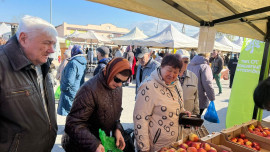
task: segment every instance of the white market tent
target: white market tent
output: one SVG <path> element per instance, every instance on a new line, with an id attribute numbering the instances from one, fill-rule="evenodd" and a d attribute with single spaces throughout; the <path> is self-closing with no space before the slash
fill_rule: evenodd
<path id="1" fill-rule="evenodd" d="M 88 41 L 90 43 L 94 43 L 105 42 L 110 43 L 111 41 L 111 40 L 93 31 L 90 30 L 84 33 L 79 33 L 72 35 L 72 37 L 71 38 L 75 40 L 79 40 Z M 74 34 L 76 32 L 75 30 Z"/>
<path id="2" fill-rule="evenodd" d="M 148 38 L 149 37 L 145 35 L 139 28 L 135 27 L 136 28 L 133 28 L 130 32 L 126 34 L 121 37 L 117 38 L 115 38 L 112 40 L 115 44 L 120 45 L 134 45 L 134 40 L 140 40 Z"/>
<path id="3" fill-rule="evenodd" d="M 224 45 L 231 47 L 233 53 L 234 52 L 239 52 L 237 53 L 241 52 L 241 46 L 237 45 L 236 44 L 232 42 L 227 38 L 223 35 L 221 37 L 216 40 L 218 42 Z"/>
<path id="4" fill-rule="evenodd" d="M 7 33 L 11 32 L 11 28 L 10 28 L 4 23 L 3 22 L 0 26 L 0 37 L 3 37 L 1 36 Z"/>
<path id="5" fill-rule="evenodd" d="M 239 37 L 240 38 L 233 42 L 236 44 L 242 47 L 243 43 L 243 40 Z"/>
<path id="6" fill-rule="evenodd" d="M 214 49 L 220 50 L 223 51 L 227 51 L 231 52 L 232 51 L 232 47 L 225 45 L 222 44 L 216 41 L 215 41 L 214 45 Z M 192 36 L 194 38 L 198 40 L 199 38 L 199 31 L 198 33 Z"/>
<path id="7" fill-rule="evenodd" d="M 174 27 L 171 25 L 169 25 L 169 26 L 159 33 L 153 36 L 143 40 L 139 40 L 135 41 L 134 42 L 135 45 L 144 46 L 148 46 L 166 48 L 197 48 L 198 46 L 198 40 L 197 40 L 186 35 L 180 32 Z"/>

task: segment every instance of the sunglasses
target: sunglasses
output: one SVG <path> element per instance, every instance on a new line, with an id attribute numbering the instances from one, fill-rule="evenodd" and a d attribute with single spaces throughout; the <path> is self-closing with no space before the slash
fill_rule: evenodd
<path id="1" fill-rule="evenodd" d="M 188 64 L 190 62 L 188 61 L 184 61 L 185 64 Z"/>
<path id="2" fill-rule="evenodd" d="M 114 79 L 115 82 L 118 83 L 124 83 L 128 80 L 124 81 L 123 81 L 115 76 Z"/>

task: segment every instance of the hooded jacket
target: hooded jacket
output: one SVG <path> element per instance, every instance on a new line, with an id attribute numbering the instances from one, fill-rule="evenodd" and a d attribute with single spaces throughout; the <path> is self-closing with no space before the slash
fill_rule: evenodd
<path id="1" fill-rule="evenodd" d="M 195 74 L 197 76 L 198 80 L 198 85 L 199 101 L 199 105 L 200 109 L 204 109 L 208 107 L 209 103 L 209 99 L 211 101 L 215 100 L 215 95 L 212 82 L 213 78 L 212 71 L 208 63 L 207 59 L 206 59 L 202 56 L 196 55 L 190 62 L 187 68 L 189 70 Z"/>
<path id="2" fill-rule="evenodd" d="M 150 152 L 157 151 L 161 148 L 169 145 L 173 142 L 177 141 L 179 133 L 178 126 L 179 114 L 185 111 L 183 103 L 183 94 L 181 86 L 178 78 L 173 84 L 167 85 L 165 83 L 162 79 L 160 74 L 160 70 L 159 68 L 154 71 L 151 74 L 139 87 L 135 106 L 133 115 L 134 127 L 134 132 L 136 140 L 138 147 L 141 151 L 145 151 L 149 150 Z"/>
<path id="3" fill-rule="evenodd" d="M 102 71 L 106 65 L 107 65 L 110 60 L 111 62 L 111 58 L 104 58 L 102 59 L 98 62 L 98 66 L 95 68 L 93 76 L 94 74 L 94 76 L 99 73 L 99 71 Z"/>
<path id="4" fill-rule="evenodd" d="M 69 112 L 75 96 L 80 87 L 84 82 L 86 66 L 87 62 L 85 58 L 82 54 L 78 54 L 69 59 L 70 60 L 64 69 L 62 73 L 60 85 L 61 92 L 59 104 L 57 111 L 58 114 L 63 115 L 67 115 Z"/>
<path id="5" fill-rule="evenodd" d="M 43 74 L 45 99 L 47 106 L 48 116 L 45 110 L 40 89 L 37 80 L 37 75 L 34 66 L 21 50 L 21 49 L 15 35 L 5 44 L 7 45 L 0 46 L 0 151 L 5 152 L 9 151 L 14 152 L 50 152 L 54 144 L 56 138 L 57 128 L 55 108 L 55 102 L 52 81 L 49 76 L 48 73 L 50 65 L 49 61 L 41 65 L 42 73 Z"/>

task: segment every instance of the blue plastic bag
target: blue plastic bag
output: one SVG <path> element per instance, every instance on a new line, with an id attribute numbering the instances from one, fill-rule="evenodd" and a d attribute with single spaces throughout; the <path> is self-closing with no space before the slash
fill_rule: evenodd
<path id="1" fill-rule="evenodd" d="M 220 122 L 216 111 L 214 101 L 211 101 L 208 107 L 205 116 L 204 114 L 204 119 L 210 122 L 214 123 L 218 123 Z"/>

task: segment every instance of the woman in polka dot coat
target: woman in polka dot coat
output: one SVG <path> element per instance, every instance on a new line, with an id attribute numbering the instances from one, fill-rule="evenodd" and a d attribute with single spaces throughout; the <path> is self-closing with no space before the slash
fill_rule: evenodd
<path id="1" fill-rule="evenodd" d="M 183 100 L 183 94 L 181 86 L 179 81 L 177 77 L 182 66 L 182 62 L 178 55 L 168 55 L 162 60 L 161 67 L 152 72 L 151 76 L 144 81 L 139 88 L 133 115 L 134 125 L 134 132 L 138 149 L 141 151 L 157 151 L 161 148 L 169 145 L 174 142 L 178 140 L 179 130 L 179 123 L 178 125 L 179 114 L 183 112 L 189 115 L 191 114 L 184 109 Z"/>

